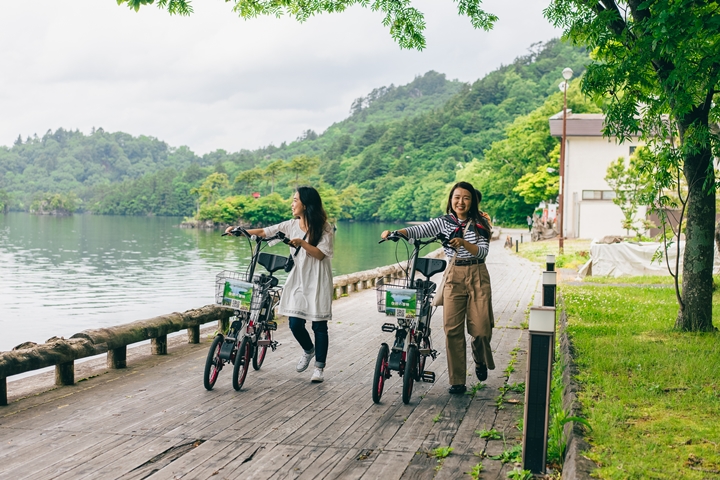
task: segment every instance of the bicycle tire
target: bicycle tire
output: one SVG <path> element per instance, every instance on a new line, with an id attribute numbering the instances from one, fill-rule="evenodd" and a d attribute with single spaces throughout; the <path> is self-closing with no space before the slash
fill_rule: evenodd
<path id="1" fill-rule="evenodd" d="M 252 358 L 252 364 L 254 370 L 259 370 L 263 363 L 267 352 L 268 346 L 264 345 L 265 346 L 257 346 L 254 350 Z M 268 329 L 264 329 L 260 334 L 258 340 L 267 340 L 272 341 L 272 332 Z"/>
<path id="2" fill-rule="evenodd" d="M 416 373 L 415 380 L 420 381 L 422 377 L 426 365 L 427 355 L 419 355 L 418 365 L 418 369 Z M 421 344 L 421 349 L 426 349 L 432 351 L 432 343 L 430 337 L 423 337 Z"/>
<path id="3" fill-rule="evenodd" d="M 246 378 L 251 360 L 252 352 L 252 344 L 247 337 L 244 336 L 236 355 L 233 371 L 233 380 L 232 378 L 233 388 L 238 392 L 242 387 Z"/>
<path id="4" fill-rule="evenodd" d="M 212 390 L 223 365 L 223 362 L 220 358 L 220 352 L 224 336 L 222 335 L 217 335 L 214 339 L 208 352 L 204 372 L 203 383 L 204 381 L 204 387 L 208 390 Z"/>
<path id="5" fill-rule="evenodd" d="M 402 399 L 404 404 L 408 404 L 410 401 L 417 369 L 418 369 L 418 350 L 416 345 L 410 345 L 407 351 L 405 368 L 403 376 L 403 382 Z"/>
<path id="6" fill-rule="evenodd" d="M 389 367 L 388 362 L 389 348 L 387 344 L 383 343 L 378 352 L 375 368 L 372 389 L 372 398 L 375 403 L 379 403 L 382 396 L 387 371 Z"/>

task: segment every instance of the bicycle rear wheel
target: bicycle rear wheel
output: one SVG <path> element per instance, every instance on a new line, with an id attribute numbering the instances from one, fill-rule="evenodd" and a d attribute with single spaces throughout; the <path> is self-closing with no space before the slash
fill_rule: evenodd
<path id="1" fill-rule="evenodd" d="M 233 370 L 233 388 L 238 391 L 241 389 L 245 381 L 251 360 L 252 352 L 252 344 L 247 337 L 244 337 L 238 350 L 235 358 L 235 362 Z"/>
<path id="2" fill-rule="evenodd" d="M 254 350 L 252 359 L 252 363 L 254 370 L 259 370 L 263 363 L 268 349 L 268 345 L 261 346 L 257 346 Z M 272 341 L 272 334 L 269 329 L 265 329 L 259 334 L 258 340 L 268 341 Z"/>
<path id="3" fill-rule="evenodd" d="M 417 370 L 419 365 L 418 360 L 419 359 L 417 346 L 413 345 L 408 346 L 405 368 L 403 378 L 403 386 L 402 397 L 403 403 L 408 404 L 411 397 Z"/>
<path id="4" fill-rule="evenodd" d="M 387 344 L 383 343 L 378 352 L 375 368 L 372 388 L 372 398 L 375 403 L 379 403 L 383 392 L 385 379 L 388 371 L 389 366 L 388 362 L 389 348 Z"/>
<path id="5" fill-rule="evenodd" d="M 209 350 L 204 371 L 204 387 L 208 390 L 212 390 L 217 379 L 220 371 L 222 369 L 223 363 L 220 357 L 220 351 L 224 339 L 223 335 L 217 335 L 214 339 Z"/>

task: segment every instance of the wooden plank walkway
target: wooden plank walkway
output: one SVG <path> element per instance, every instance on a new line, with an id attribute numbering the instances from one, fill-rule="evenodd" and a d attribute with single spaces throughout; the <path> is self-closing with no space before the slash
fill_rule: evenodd
<path id="1" fill-rule="evenodd" d="M 310 384 L 311 369 L 298 375 L 294 369 L 300 350 L 285 323 L 280 323 L 276 337 L 282 344 L 276 352 L 270 352 L 261 371 L 250 371 L 242 391 L 236 393 L 231 386 L 231 368 L 223 369 L 213 392 L 202 387 L 202 374 L 210 339 L 204 337 L 200 345 L 185 345 L 169 350 L 168 355 L 147 357 L 96 377 L 14 402 L 0 410 L 0 479 L 81 479 L 85 478 L 160 479 L 285 479 L 381 478 L 385 479 L 446 479 L 471 478 L 465 473 L 482 460 L 484 479 L 504 478 L 512 466 L 480 456 L 496 455 L 519 442 L 518 420 L 522 417 L 522 395 L 508 391 L 498 403 L 503 385 L 525 382 L 527 331 L 521 328 L 529 305 L 540 304 L 540 268 L 505 251 L 500 241 L 494 241 L 488 262 L 492 282 L 496 324 L 492 343 L 497 367 L 476 395 L 449 395 L 441 310 L 433 318 L 433 344 L 441 354 L 425 368 L 436 372 L 436 384 L 416 383 L 410 405 L 401 403 L 401 380 L 396 374 L 387 382 L 381 404 L 375 405 L 370 397 L 375 356 L 382 341 L 390 342 L 392 335 L 379 330 L 385 318 L 375 310 L 375 290 L 362 291 L 334 302 L 334 319 L 329 326 L 330 346 L 324 384 Z M 455 451 L 441 463 L 427 454 L 439 446 L 452 446 Z M 504 433 L 505 440 L 482 440 L 475 431 L 494 428 Z M 471 354 L 468 350 L 468 386 L 475 385 Z"/>

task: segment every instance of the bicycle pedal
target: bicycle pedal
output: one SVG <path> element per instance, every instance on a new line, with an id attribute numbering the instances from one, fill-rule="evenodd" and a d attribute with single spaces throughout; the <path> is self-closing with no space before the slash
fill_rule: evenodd
<path id="1" fill-rule="evenodd" d="M 281 345 L 276 341 L 273 341 L 270 345 L 272 351 L 275 351 L 277 347 L 277 346 Z"/>
<path id="2" fill-rule="evenodd" d="M 430 371 L 423 371 L 422 376 L 422 381 L 424 382 L 431 383 L 435 383 L 435 373 Z"/>
<path id="3" fill-rule="evenodd" d="M 395 324 L 389 323 L 384 323 L 381 328 L 383 332 L 389 332 L 387 333 L 394 332 L 397 328 L 397 326 Z"/>
<path id="4" fill-rule="evenodd" d="M 438 354 L 438 353 L 435 349 L 431 350 L 430 355 L 433 359 L 434 361 L 437 358 Z"/>
<path id="5" fill-rule="evenodd" d="M 276 331 L 277 329 L 277 323 L 274 321 L 269 321 L 271 322 L 267 322 L 267 329 L 272 331 Z"/>

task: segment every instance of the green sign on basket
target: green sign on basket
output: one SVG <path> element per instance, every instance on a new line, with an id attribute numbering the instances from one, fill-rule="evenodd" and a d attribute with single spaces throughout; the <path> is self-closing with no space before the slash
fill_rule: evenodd
<path id="1" fill-rule="evenodd" d="M 228 306 L 241 311 L 249 311 L 251 303 L 253 291 L 253 285 L 252 283 L 231 279 L 225 279 L 224 290 L 223 292 L 222 305 Z"/>
<path id="2" fill-rule="evenodd" d="M 394 316 L 400 318 L 411 318 L 416 316 L 416 301 L 417 293 L 415 289 L 392 288 L 386 288 L 386 306 L 385 311 L 387 316 Z"/>

